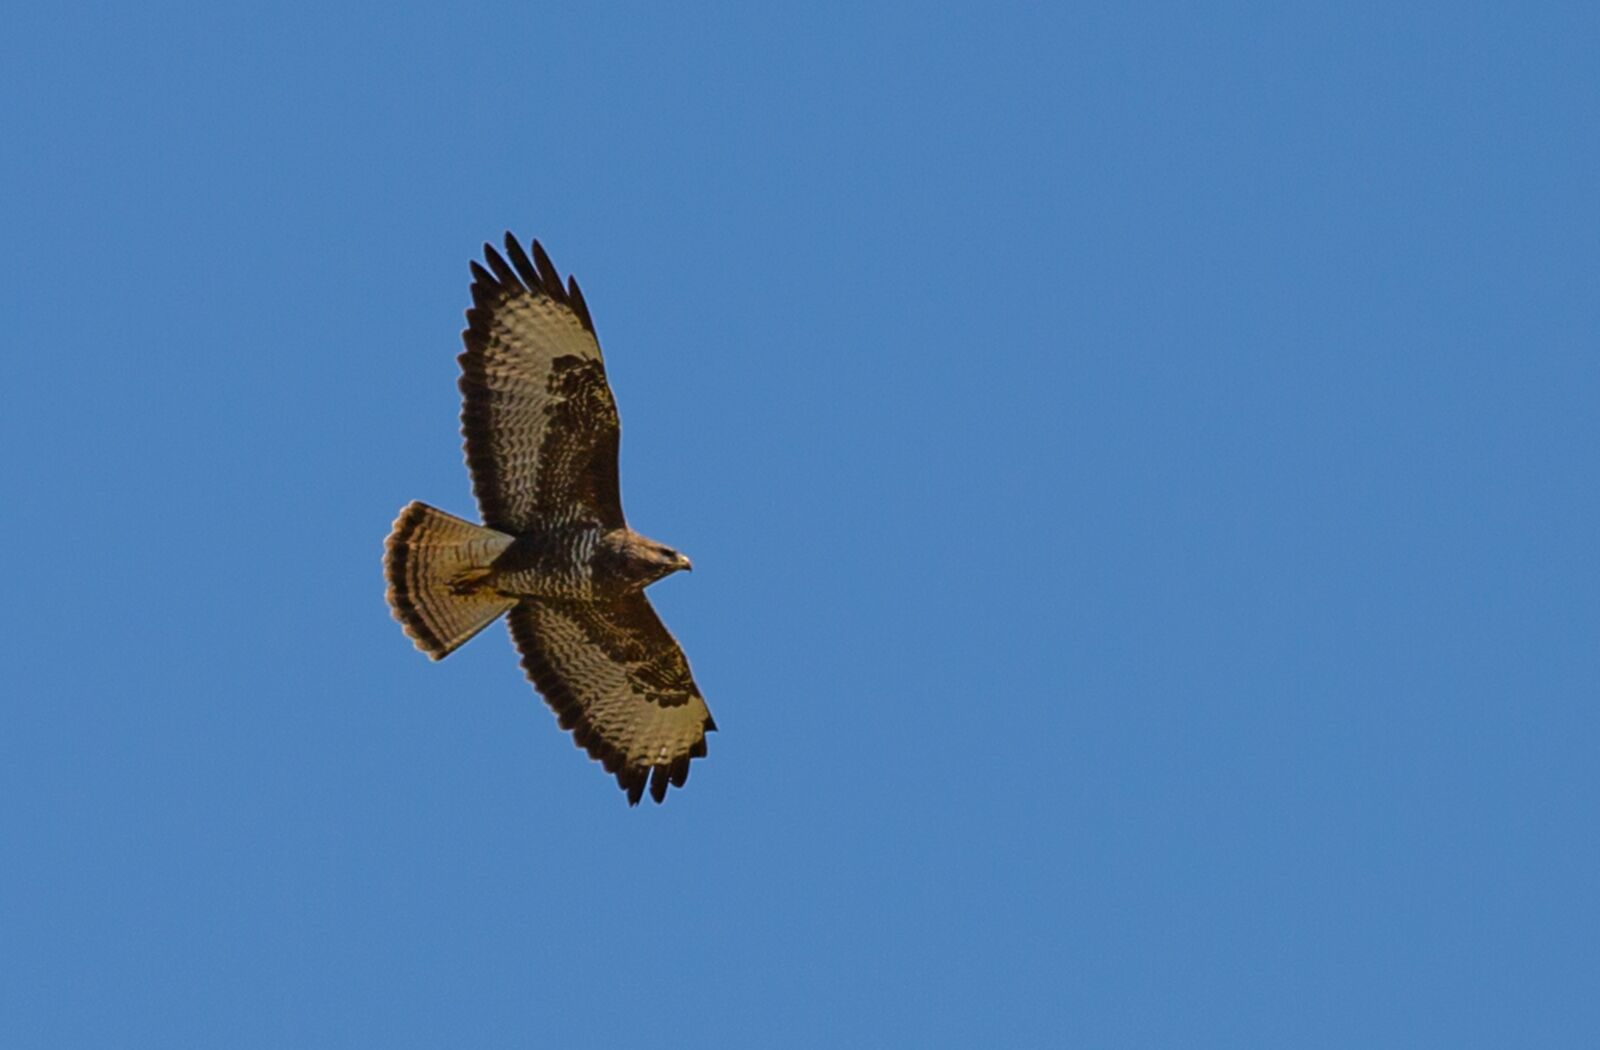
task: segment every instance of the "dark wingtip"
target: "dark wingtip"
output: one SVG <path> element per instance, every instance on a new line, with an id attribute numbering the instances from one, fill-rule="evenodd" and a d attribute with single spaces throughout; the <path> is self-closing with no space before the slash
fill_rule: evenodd
<path id="1" fill-rule="evenodd" d="M 522 283 L 511 267 L 493 246 L 486 242 L 483 246 L 484 256 L 498 281 L 501 286 L 515 288 L 520 287 Z"/>
<path id="2" fill-rule="evenodd" d="M 593 319 L 575 278 L 570 276 L 563 282 L 558 270 L 541 243 L 536 239 L 529 241 L 532 258 L 510 230 L 504 233 L 504 257 L 487 241 L 482 248 L 489 270 L 475 261 L 471 264 L 474 278 L 475 301 L 485 297 L 490 300 L 506 289 L 522 288 L 536 295 L 542 295 L 568 306 L 591 335 L 595 334 Z"/>
<path id="3" fill-rule="evenodd" d="M 540 278 L 536 269 L 512 233 L 507 231 L 505 235 L 505 245 L 507 254 L 523 285 L 532 290 L 538 290 L 541 286 Z"/>
<path id="4" fill-rule="evenodd" d="M 569 275 L 568 279 L 567 292 L 569 304 L 577 315 L 583 325 L 591 334 L 595 334 L 594 324 L 585 300 L 574 276 Z"/>
<path id="5" fill-rule="evenodd" d="M 536 238 L 532 242 L 533 261 L 538 273 L 543 291 L 552 298 L 560 302 L 566 302 L 567 298 L 558 270 L 540 242 Z"/>
<path id="6" fill-rule="evenodd" d="M 474 285 L 494 289 L 500 286 L 493 276 L 476 260 L 472 260 L 469 265 L 474 279 Z"/>

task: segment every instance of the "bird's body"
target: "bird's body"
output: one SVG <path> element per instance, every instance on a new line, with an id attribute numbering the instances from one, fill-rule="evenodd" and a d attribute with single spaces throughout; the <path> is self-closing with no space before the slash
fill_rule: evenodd
<path id="1" fill-rule="evenodd" d="M 494 563 L 489 583 L 502 593 L 520 597 L 591 600 L 604 596 L 616 588 L 595 563 L 597 550 L 604 532 L 599 526 L 591 523 L 564 524 L 519 536 Z"/>
<path id="2" fill-rule="evenodd" d="M 647 787 L 657 803 L 687 778 L 689 761 L 706 753 L 705 732 L 716 729 L 680 649 L 643 594 L 648 584 L 691 565 L 685 556 L 630 529 L 623 518 L 617 479 L 618 421 L 592 322 L 575 281 L 563 282 L 536 241 L 532 261 L 507 233 L 508 262 L 485 244 L 488 271 L 474 262 L 473 303 L 460 362 L 467 459 L 485 524 L 479 526 L 418 502 L 403 509 L 386 543 L 385 568 L 390 608 L 419 648 L 440 660 L 505 613 L 526 672 L 579 744 L 605 765 L 636 804 Z"/>
<path id="3" fill-rule="evenodd" d="M 482 582 L 504 596 L 517 597 L 587 600 L 617 599 L 672 572 L 690 567 L 687 558 L 627 528 L 607 530 L 595 523 L 565 523 L 517 536 L 489 567 Z"/>

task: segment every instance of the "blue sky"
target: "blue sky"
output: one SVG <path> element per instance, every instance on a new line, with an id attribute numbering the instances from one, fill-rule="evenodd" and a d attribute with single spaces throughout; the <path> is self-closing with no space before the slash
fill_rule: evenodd
<path id="1" fill-rule="evenodd" d="M 6 723 L 0 742 L 0 1042 L 9 1047 L 1169 1046 L 1593 1046 L 1600 1036 L 1597 805 L 1600 238 L 1600 19 L 1588 5 L 607 5 L 331 5 L 295 10 L 214 5 L 12 10 L 0 55 L 4 395 Z M 697 571 L 654 588 L 722 727 L 683 793 L 636 810 L 554 725 L 497 628 L 436 667 L 412 650 L 382 603 L 381 539 L 408 499 L 471 513 L 453 386 L 471 257 L 507 229 L 539 238 L 588 293 L 624 418 L 622 486 L 631 522 L 694 557 Z"/>

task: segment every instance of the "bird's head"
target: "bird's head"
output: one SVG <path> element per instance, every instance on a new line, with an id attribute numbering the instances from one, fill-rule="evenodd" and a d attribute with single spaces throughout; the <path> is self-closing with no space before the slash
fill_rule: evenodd
<path id="1" fill-rule="evenodd" d="M 681 570 L 692 570 L 692 564 L 687 556 L 663 544 L 629 530 L 617 546 L 621 572 L 629 581 L 641 587 Z"/>

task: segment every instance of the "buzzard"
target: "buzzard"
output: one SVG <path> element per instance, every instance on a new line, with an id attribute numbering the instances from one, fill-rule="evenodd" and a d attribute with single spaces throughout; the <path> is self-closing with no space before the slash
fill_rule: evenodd
<path id="1" fill-rule="evenodd" d="M 649 603 L 644 587 L 691 564 L 686 556 L 628 528 L 621 505 L 618 476 L 619 420 L 590 313 L 574 278 L 564 282 L 538 241 L 531 242 L 532 260 L 509 232 L 504 257 L 485 243 L 486 266 L 472 262 L 472 298 L 460 362 L 465 454 L 483 524 L 474 524 L 417 501 L 402 509 L 386 541 L 384 561 L 389 607 L 417 647 L 438 661 L 504 614 L 527 675 L 579 746 L 615 777 L 633 806 L 647 789 L 658 804 L 688 777 L 690 760 L 707 754 L 706 733 L 716 728 L 682 650 Z"/>

